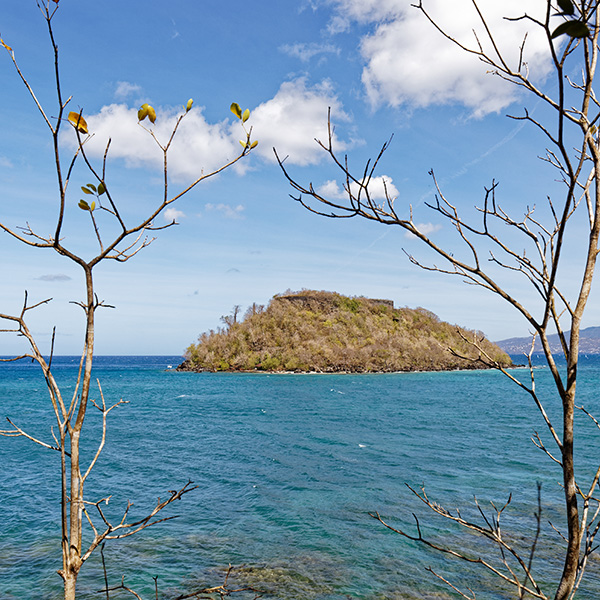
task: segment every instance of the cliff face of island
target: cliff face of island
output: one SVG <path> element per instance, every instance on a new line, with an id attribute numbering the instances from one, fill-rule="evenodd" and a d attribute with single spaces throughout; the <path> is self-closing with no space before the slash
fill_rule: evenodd
<path id="1" fill-rule="evenodd" d="M 510 357 L 479 333 L 463 329 L 440 320 L 436 315 L 425 309 L 394 308 L 393 301 L 344 296 L 329 292 L 304 291 L 275 296 L 267 307 L 252 305 L 241 320 L 237 320 L 237 309 L 231 316 L 221 318 L 226 327 L 202 334 L 186 351 L 186 360 L 178 369 L 193 371 L 235 371 L 364 372 L 429 371 L 487 368 L 479 359 L 479 352 L 469 341 L 475 340 L 487 356 L 505 366 L 511 365 Z"/>

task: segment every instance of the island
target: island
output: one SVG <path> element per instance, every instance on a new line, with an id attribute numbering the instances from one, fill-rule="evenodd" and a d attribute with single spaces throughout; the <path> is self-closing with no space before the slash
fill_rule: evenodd
<path id="1" fill-rule="evenodd" d="M 253 304 L 239 320 L 239 306 L 235 307 L 231 315 L 220 318 L 225 326 L 201 334 L 197 342 L 187 348 L 184 362 L 177 368 L 184 371 L 289 372 L 352 373 L 369 373 L 471 369 L 489 368 L 490 359 L 507 368 L 512 365 L 510 357 L 480 332 L 468 330 L 442 321 L 433 313 L 423 308 L 395 308 L 392 300 L 351 297 L 332 292 L 304 290 L 275 295 L 267 306 Z"/>

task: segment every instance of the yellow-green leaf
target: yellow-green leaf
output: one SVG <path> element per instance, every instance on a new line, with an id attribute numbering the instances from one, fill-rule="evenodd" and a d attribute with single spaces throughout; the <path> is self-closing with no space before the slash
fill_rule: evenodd
<path id="1" fill-rule="evenodd" d="M 186 112 L 190 112 L 189 111 L 192 107 L 193 103 L 193 99 L 191 98 L 190 98 L 187 103 L 185 109 L 186 107 Z"/>
<path id="2" fill-rule="evenodd" d="M 251 149 L 255 148 L 258 144 L 259 143 L 256 139 L 254 142 L 253 141 L 250 147 Z"/>
<path id="3" fill-rule="evenodd" d="M 81 133 L 88 134 L 88 127 L 86 122 L 80 114 L 76 112 L 71 111 L 68 116 L 69 122 Z"/>
<path id="4" fill-rule="evenodd" d="M 78 206 L 83 210 L 90 210 L 88 203 L 84 200 L 83 199 L 79 201 Z"/>
<path id="5" fill-rule="evenodd" d="M 100 182 L 97 189 L 98 195 L 103 195 L 105 192 L 106 194 L 106 188 L 103 182 Z"/>
<path id="6" fill-rule="evenodd" d="M 138 121 L 143 121 L 146 117 L 148 114 L 148 106 L 149 105 L 145 104 L 138 110 Z"/>
<path id="7" fill-rule="evenodd" d="M 156 120 L 156 114 L 155 110 L 152 106 L 148 106 L 147 109 L 147 115 L 150 121 L 154 124 Z"/>
<path id="8" fill-rule="evenodd" d="M 96 205 L 94 200 L 91 205 L 91 206 L 90 210 L 93 211 L 95 210 L 95 207 Z"/>
<path id="9" fill-rule="evenodd" d="M 247 147 L 247 142 L 240 140 L 239 139 L 239 142 L 242 146 L 244 149 Z"/>
<path id="10" fill-rule="evenodd" d="M 250 115 L 250 111 L 251 110 L 247 109 L 243 112 L 242 118 L 242 122 L 246 122 L 249 119 Z"/>
<path id="11" fill-rule="evenodd" d="M 233 114 L 238 118 L 242 119 L 242 112 L 240 107 L 238 103 L 237 105 L 235 102 L 231 104 L 230 109 Z"/>
<path id="12" fill-rule="evenodd" d="M 93 194 L 93 191 L 92 191 L 86 187 L 82 186 L 81 189 L 85 194 Z"/>

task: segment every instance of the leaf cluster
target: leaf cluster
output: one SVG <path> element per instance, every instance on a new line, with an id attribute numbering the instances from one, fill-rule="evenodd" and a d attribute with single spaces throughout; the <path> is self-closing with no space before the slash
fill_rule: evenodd
<path id="1" fill-rule="evenodd" d="M 584 19 L 569 18 L 555 28 L 550 38 L 554 39 L 565 34 L 573 38 L 577 39 L 590 37 L 591 33 L 589 28 Z M 572 0 L 556 0 L 561 11 L 560 16 L 569 17 L 573 17 L 575 14 L 575 6 Z"/>
<path id="2" fill-rule="evenodd" d="M 85 185 L 80 188 L 84 194 L 97 196 L 98 200 L 100 196 L 106 193 L 106 188 L 103 182 L 99 182 L 98 187 L 91 183 Z M 96 202 L 92 201 L 90 205 L 85 199 L 81 199 L 78 204 L 79 208 L 83 210 L 93 212 L 96 208 Z"/>
<path id="3" fill-rule="evenodd" d="M 204 333 L 187 350 L 183 370 L 212 371 L 374 372 L 431 371 L 487 367 L 478 357 L 478 351 L 469 340 L 473 340 L 491 358 L 506 366 L 511 364 L 510 358 L 480 333 L 466 330 L 442 321 L 434 314 L 424 309 L 394 308 L 389 301 L 381 301 L 360 297 L 349 297 L 330 292 L 305 291 L 275 296 L 266 308 L 253 306 L 239 323 L 223 317 L 226 327 Z"/>
<path id="4" fill-rule="evenodd" d="M 235 102 L 233 102 L 230 107 L 231 112 L 240 120 L 243 126 L 248 120 L 250 116 L 250 110 L 248 109 L 242 110 L 239 104 Z M 258 145 L 258 141 L 256 140 L 251 143 L 250 138 L 251 131 L 247 131 L 247 140 L 239 140 L 240 145 L 246 150 L 254 149 Z"/>

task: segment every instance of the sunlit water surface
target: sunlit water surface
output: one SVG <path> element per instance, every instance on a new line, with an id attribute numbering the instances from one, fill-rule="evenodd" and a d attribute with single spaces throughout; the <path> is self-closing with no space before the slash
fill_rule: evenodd
<path id="1" fill-rule="evenodd" d="M 128 500 L 132 500 L 131 519 L 141 516 L 162 496 L 191 480 L 199 487 L 166 511 L 181 516 L 122 541 L 106 543 L 105 554 L 111 585 L 122 579 L 146 598 L 154 598 L 154 576 L 158 576 L 159 593 L 168 598 L 193 590 L 195 586 L 218 585 L 228 564 L 236 566 L 235 582 L 261 588 L 282 599 L 382 599 L 456 597 L 448 587 L 424 569 L 429 566 L 461 588 L 473 587 L 481 598 L 510 598 L 508 591 L 477 568 L 439 554 L 383 528 L 367 514 L 377 510 L 394 525 L 415 533 L 415 512 L 426 535 L 437 542 L 457 546 L 475 556 L 482 553 L 498 558 L 478 537 L 434 516 L 405 485 L 424 485 L 431 498 L 476 520 L 473 496 L 487 510 L 491 499 L 500 507 L 512 492 L 512 501 L 503 518 L 508 538 L 526 554 L 535 531 L 536 481 L 542 482 L 542 534 L 533 568 L 542 586 L 557 579 L 561 538 L 549 525 L 562 530 L 560 475 L 555 464 L 530 442 L 537 430 L 550 449 L 552 442 L 530 398 L 502 375 L 492 371 L 361 375 L 238 374 L 180 373 L 165 370 L 179 361 L 177 357 L 98 357 L 93 375 L 101 381 L 107 403 L 128 400 L 110 413 L 106 447 L 86 487 L 88 501 L 111 496 L 106 512 L 117 521 Z M 49 600 L 60 596 L 59 503 L 60 496 L 59 455 L 22 438 L 0 438 L 0 598 Z M 31 434 L 51 444 L 53 419 L 44 383 L 34 364 L 0 365 L 0 412 Z M 598 430 L 589 418 L 579 415 L 578 461 L 582 474 L 592 472 L 598 459 Z M 582 358 L 579 400 L 599 416 L 600 358 Z M 97 598 L 104 584 L 99 554 L 95 554 L 84 567 L 79 582 L 80 598 Z M 538 389 L 559 429 L 559 404 L 552 390 L 547 369 L 538 369 Z M 56 373 L 66 395 L 74 383 L 76 359 L 55 358 Z M 84 444 L 88 462 L 98 442 L 99 412 L 90 407 Z M 592 560 L 580 598 L 600 593 L 599 563 Z M 515 369 L 516 375 L 526 381 L 529 372 Z"/>

